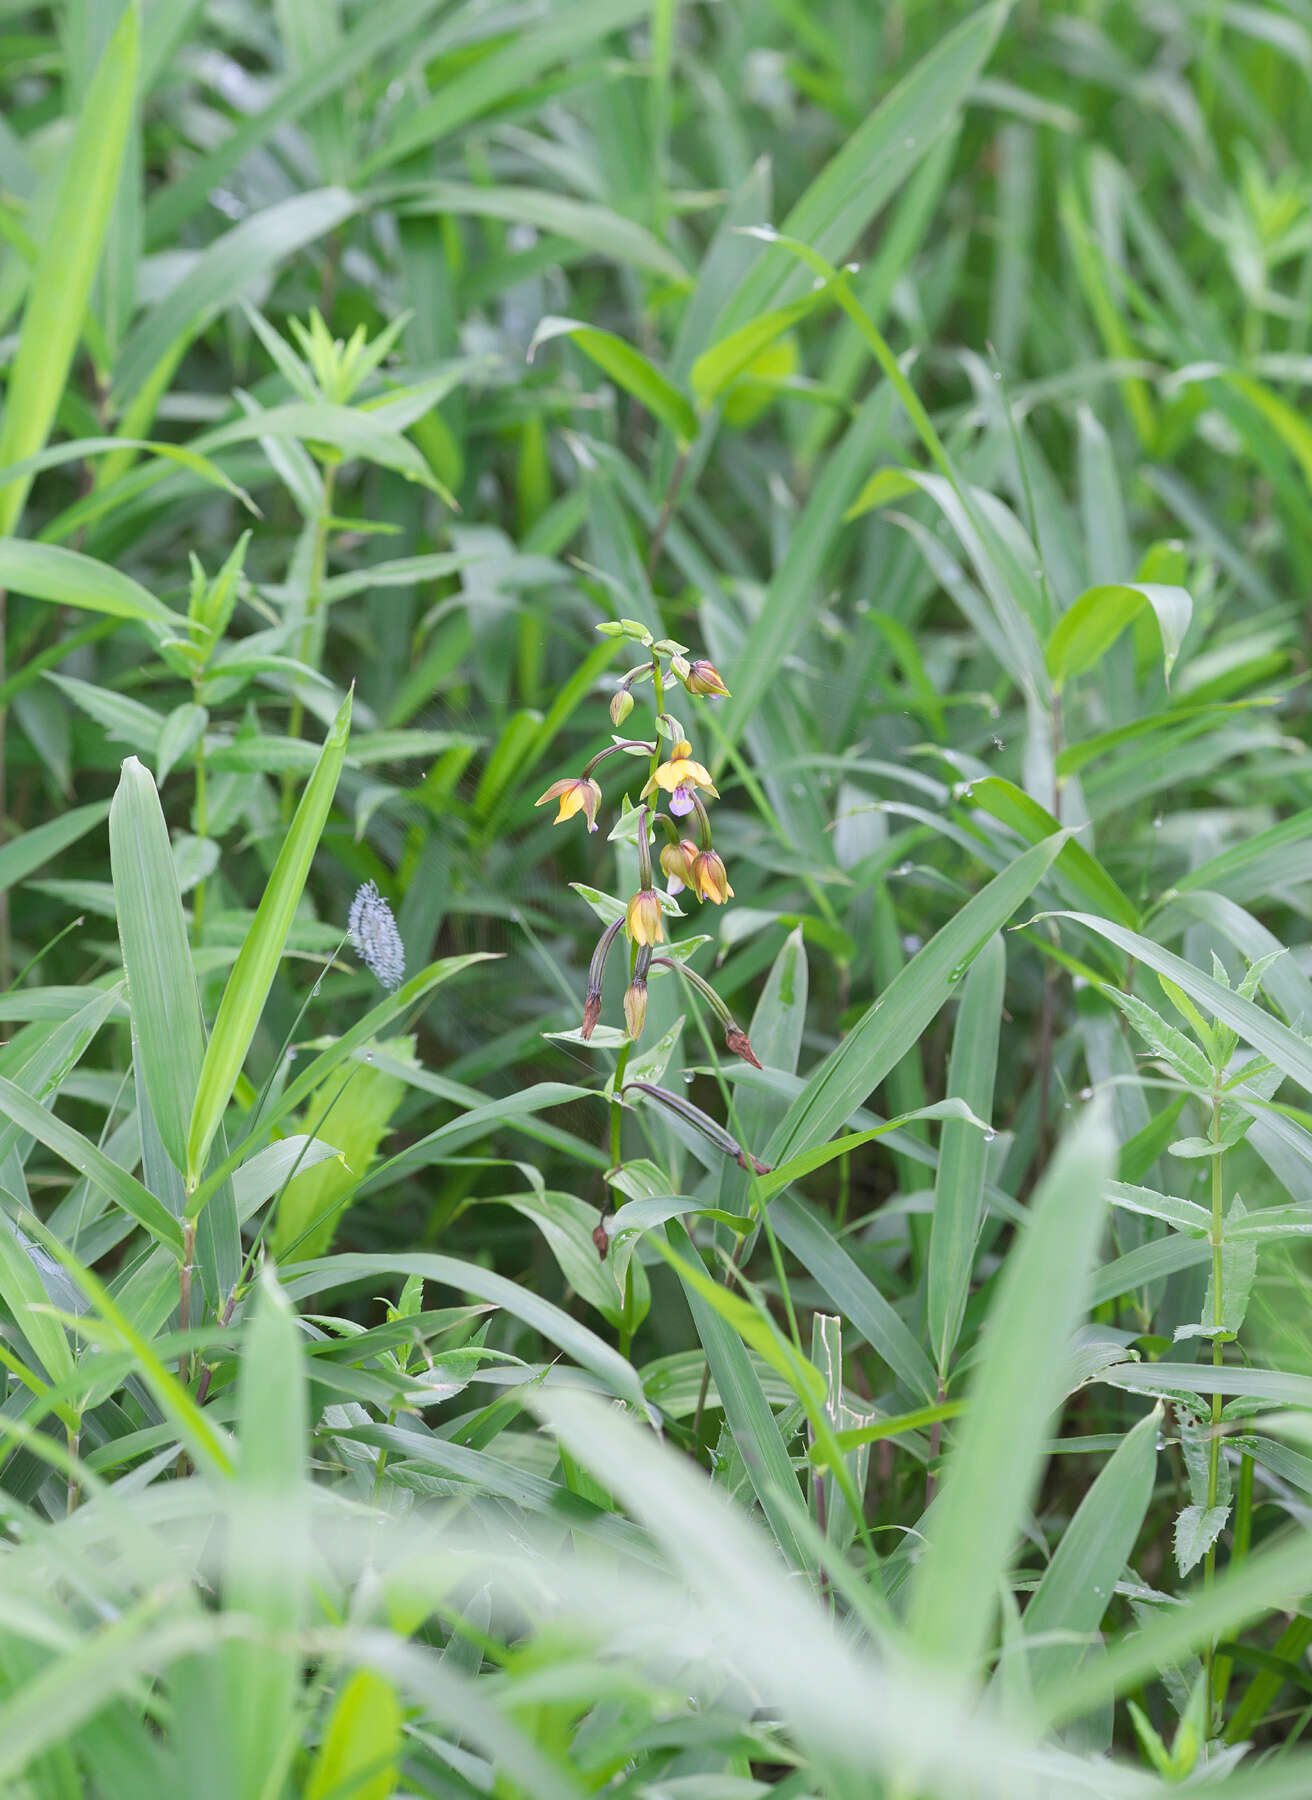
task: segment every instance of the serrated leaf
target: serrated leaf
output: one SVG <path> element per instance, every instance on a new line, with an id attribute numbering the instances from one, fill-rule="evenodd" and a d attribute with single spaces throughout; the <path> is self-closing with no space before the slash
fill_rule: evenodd
<path id="1" fill-rule="evenodd" d="M 1228 1505 L 1208 1508 L 1190 1504 L 1177 1517 L 1174 1538 L 1174 1552 L 1181 1576 L 1187 1575 L 1215 1543 L 1225 1526 L 1229 1512 Z"/>
<path id="2" fill-rule="evenodd" d="M 1125 1015 L 1143 1040 L 1155 1054 L 1162 1057 L 1182 1079 L 1194 1088 L 1205 1091 L 1212 1086 L 1212 1072 L 1201 1050 L 1183 1033 L 1166 1021 L 1151 1007 L 1136 996 L 1107 988 L 1106 995 Z"/>

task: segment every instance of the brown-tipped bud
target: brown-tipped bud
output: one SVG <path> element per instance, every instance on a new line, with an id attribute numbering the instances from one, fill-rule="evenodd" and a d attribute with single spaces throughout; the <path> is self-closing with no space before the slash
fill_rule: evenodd
<path id="1" fill-rule="evenodd" d="M 763 1067 L 756 1055 L 745 1032 L 736 1024 L 731 1024 L 726 1027 L 726 1048 L 758 1070 Z"/>
<path id="2" fill-rule="evenodd" d="M 631 693 L 627 688 L 621 687 L 612 695 L 609 710 L 611 722 L 616 728 L 620 727 L 632 711 L 634 706 L 634 701 Z"/>
<path id="3" fill-rule="evenodd" d="M 639 945 L 648 945 L 663 941 L 664 937 L 663 921 L 658 896 L 653 888 L 643 888 L 632 897 L 627 905 L 625 919 L 626 928 L 632 941 Z"/>
<path id="4" fill-rule="evenodd" d="M 772 1166 L 763 1162 L 749 1151 L 740 1149 L 735 1159 L 739 1166 L 746 1172 L 754 1172 L 758 1175 L 764 1175 L 772 1172 Z"/>
<path id="5" fill-rule="evenodd" d="M 697 851 L 689 865 L 689 885 L 701 900 L 709 900 L 718 905 L 733 895 L 724 864 L 718 853 L 711 849 Z"/>
<path id="6" fill-rule="evenodd" d="M 635 977 L 625 992 L 623 1003 L 626 1025 L 630 1038 L 635 1041 L 640 1038 L 644 1026 L 647 1007 L 648 993 L 646 980 Z"/>
<path id="7" fill-rule="evenodd" d="M 603 1263 L 607 1257 L 610 1244 L 610 1238 L 603 1223 L 599 1223 L 592 1232 L 592 1238 L 600 1259 Z"/>
<path id="8" fill-rule="evenodd" d="M 729 697 L 729 691 L 713 664 L 704 657 L 691 661 L 684 684 L 690 693 L 697 696 L 713 696 Z"/>
<path id="9" fill-rule="evenodd" d="M 599 1020 L 602 1006 L 602 996 L 600 990 L 586 994 L 581 1029 L 581 1035 L 584 1040 L 589 1040 Z"/>

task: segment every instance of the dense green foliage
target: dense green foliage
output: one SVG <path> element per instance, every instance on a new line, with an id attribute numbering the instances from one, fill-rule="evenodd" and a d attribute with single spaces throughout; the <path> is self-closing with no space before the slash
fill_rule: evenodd
<path id="1" fill-rule="evenodd" d="M 1156 1795 L 1183 1781 L 1240 1800 L 1311 1793 L 1312 1353 L 1304 1240 L 1312 1230 L 1312 814 L 1304 689 L 1312 469 L 1312 3 L 1308 0 L 718 0 L 215 0 L 3 0 L 0 36 L 0 1788 L 17 1800 L 459 1800 L 804 1800 Z"/>

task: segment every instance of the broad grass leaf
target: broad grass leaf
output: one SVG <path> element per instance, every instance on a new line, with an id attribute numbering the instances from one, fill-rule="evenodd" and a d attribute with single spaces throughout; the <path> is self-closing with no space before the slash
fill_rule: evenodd
<path id="1" fill-rule="evenodd" d="M 187 1132 L 205 1051 L 203 1022 L 168 830 L 153 779 L 136 757 L 128 757 L 123 764 L 109 819 L 110 858 L 119 935 L 138 1058 L 156 1127 L 169 1158 L 180 1171 L 185 1171 Z"/>
<path id="2" fill-rule="evenodd" d="M 1022 1619 L 1025 1638 L 1036 1639 L 1047 1633 L 1069 1633 L 1092 1639 L 1113 1601 L 1115 1587 L 1131 1555 L 1152 1499 L 1162 1409 L 1155 1407 L 1126 1434 L 1080 1502 L 1073 1517 L 1063 1531 Z M 1080 1644 L 1034 1644 L 1029 1650 L 1030 1678 L 1034 1692 L 1040 1695 L 1079 1665 L 1086 1651 Z"/>
<path id="3" fill-rule="evenodd" d="M 1177 586 L 1147 583 L 1120 583 L 1089 588 L 1063 613 L 1049 637 L 1045 653 L 1048 670 L 1057 687 L 1098 664 L 1123 631 L 1147 607 L 1151 608 L 1161 635 L 1164 674 L 1168 681 L 1193 613 L 1192 601 L 1186 590 Z"/>
<path id="4" fill-rule="evenodd" d="M 904 968 L 831 1054 L 818 1066 L 772 1136 L 763 1156 L 775 1166 L 825 1140 L 847 1119 L 915 1043 L 946 1002 L 976 956 L 1041 881 L 1066 843 L 1068 834 L 1061 831 L 1027 851 L 971 898 Z"/>
<path id="5" fill-rule="evenodd" d="M 584 354 L 666 426 L 681 449 L 687 448 L 697 434 L 698 420 L 688 399 L 647 357 L 618 335 L 573 319 L 549 315 L 538 324 L 529 349 L 530 358 L 542 344 L 562 336 L 570 338 Z"/>
<path id="6" fill-rule="evenodd" d="M 1114 1161 L 1114 1145 L 1105 1112 L 1095 1101 L 1062 1142 L 1036 1192 L 1028 1221 L 1000 1274 L 971 1382 L 969 1411 L 947 1458 L 942 1489 L 924 1522 L 925 1548 L 912 1574 L 907 1620 L 910 1640 L 918 1652 L 959 1681 L 974 1681 L 993 1626 L 998 1588 L 1039 1476 L 1051 1419 L 1061 1399 L 1069 1343 L 1085 1313 L 1096 1245 L 1103 1225 L 1102 1195 Z"/>
<path id="7" fill-rule="evenodd" d="M 136 581 L 113 566 L 64 547 L 12 538 L 0 538 L 0 585 L 36 599 L 144 623 L 156 631 L 166 627 L 170 634 L 186 641 L 186 621 L 156 599 Z"/>
<path id="8" fill-rule="evenodd" d="M 182 1238 L 178 1222 L 145 1187 L 84 1136 L 41 1105 L 10 1080 L 0 1077 L 0 1108 L 9 1122 L 29 1133 L 96 1187 L 123 1211 L 143 1226 L 157 1241 L 181 1252 Z"/>
<path id="9" fill-rule="evenodd" d="M 107 803 L 96 802 L 64 813 L 13 838 L 0 848 L 0 894 L 27 879 L 33 871 L 82 838 L 104 820 L 110 811 Z"/>

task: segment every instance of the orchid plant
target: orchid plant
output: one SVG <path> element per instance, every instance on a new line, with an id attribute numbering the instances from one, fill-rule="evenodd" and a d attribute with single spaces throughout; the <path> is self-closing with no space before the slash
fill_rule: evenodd
<path id="1" fill-rule="evenodd" d="M 600 625 L 598 631 L 640 643 L 647 656 L 622 676 L 610 701 L 610 718 L 617 734 L 635 708 L 635 690 L 650 684 L 654 720 L 651 740 L 617 735 L 585 764 L 578 775 L 554 781 L 534 804 L 557 803 L 556 825 L 582 814 L 589 834 L 596 832 L 604 794 L 594 772 L 612 756 L 646 759 L 646 778 L 635 805 L 622 795 L 622 820 L 631 820 L 637 849 L 638 885 L 622 913 L 602 930 L 590 962 L 580 1036 L 590 1040 L 601 1017 L 604 973 L 612 949 L 623 932 L 629 948 L 629 979 L 622 1002 L 626 1031 L 613 1088 L 618 1108 L 629 1051 L 642 1034 L 646 1015 L 648 978 L 653 967 L 676 971 L 714 1012 L 724 1032 L 727 1049 L 756 1068 L 761 1067 L 747 1036 L 713 986 L 682 958 L 657 953 L 665 940 L 665 910 L 656 887 L 652 851 L 658 831 L 667 838 L 657 858 L 670 898 L 687 890 L 699 901 L 722 906 L 733 894 L 725 863 L 714 846 L 707 801 L 719 798 L 711 773 L 696 757 L 681 722 L 667 710 L 667 698 L 677 681 L 695 701 L 728 696 L 729 690 L 712 662 L 669 638 L 656 639 L 637 621 L 621 620 Z M 715 1122 L 684 1097 L 646 1082 L 629 1084 L 686 1120 L 745 1167 L 764 1167 Z M 618 1163 L 618 1109 L 612 1115 L 612 1154 Z"/>

